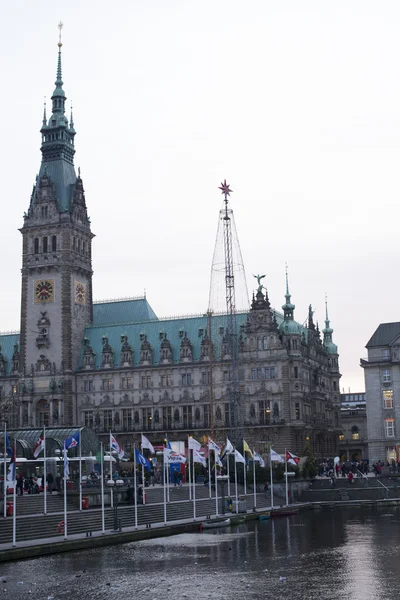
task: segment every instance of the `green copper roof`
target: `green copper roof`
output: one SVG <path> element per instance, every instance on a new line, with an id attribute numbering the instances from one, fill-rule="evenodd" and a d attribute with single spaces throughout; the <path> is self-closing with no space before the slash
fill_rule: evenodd
<path id="1" fill-rule="evenodd" d="M 9 374 L 11 369 L 11 363 L 14 350 L 14 345 L 19 343 L 19 338 L 20 338 L 19 334 L 15 333 L 16 334 L 0 334 L 0 344 L 1 348 L 0 352 L 7 361 L 7 374 Z"/>
<path id="2" fill-rule="evenodd" d="M 39 180 L 46 173 L 55 187 L 58 208 L 60 212 L 70 211 L 76 182 L 77 178 L 75 172 L 74 166 L 63 159 L 46 162 L 42 162 L 39 173 Z"/>
<path id="3" fill-rule="evenodd" d="M 118 300 L 93 304 L 93 326 L 99 326 L 110 325 L 148 321 L 159 319 L 145 298 L 136 298 L 138 299 Z"/>
<path id="4" fill-rule="evenodd" d="M 206 333 L 207 325 L 207 317 L 198 316 L 196 317 L 186 317 L 168 320 L 154 320 L 145 322 L 125 323 L 113 325 L 93 326 L 86 328 L 85 335 L 96 354 L 96 368 L 100 368 L 102 357 L 102 341 L 104 336 L 108 338 L 108 342 L 114 350 L 114 363 L 117 368 L 120 363 L 121 335 L 127 335 L 128 343 L 132 346 L 134 353 L 134 366 L 138 366 L 140 358 L 140 352 L 143 336 L 147 336 L 147 341 L 151 344 L 153 351 L 153 365 L 158 365 L 160 358 L 160 345 L 165 335 L 172 347 L 173 362 L 178 364 L 180 356 L 180 348 L 185 332 L 193 347 L 193 362 L 199 361 L 201 348 L 201 341 Z M 212 320 L 212 335 L 217 359 L 225 332 L 228 324 L 226 315 L 213 315 Z M 237 322 L 238 326 L 246 324 L 247 314 L 237 314 Z"/>

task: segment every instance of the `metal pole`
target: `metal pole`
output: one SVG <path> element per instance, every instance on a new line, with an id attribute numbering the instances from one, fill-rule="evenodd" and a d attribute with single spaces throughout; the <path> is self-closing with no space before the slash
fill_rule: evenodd
<path id="1" fill-rule="evenodd" d="M 106 533 L 105 532 L 105 521 L 104 500 L 104 459 L 103 444 L 101 441 L 100 445 L 101 459 L 101 499 L 102 521 L 102 534 Z"/>
<path id="2" fill-rule="evenodd" d="M 253 478 L 254 496 L 254 511 L 256 511 L 257 504 L 256 491 L 256 476 L 255 459 L 254 461 L 255 454 L 255 450 L 253 447 Z"/>
<path id="3" fill-rule="evenodd" d="M 213 349 L 212 336 L 211 321 L 212 311 L 208 309 L 207 314 L 207 321 L 208 333 L 210 342 L 209 351 L 209 374 L 210 382 L 209 380 L 210 392 L 210 436 L 214 439 L 214 403 L 213 380 Z"/>
<path id="4" fill-rule="evenodd" d="M 14 471 L 13 492 L 13 541 L 12 546 L 15 547 L 16 545 L 16 439 L 14 439 L 14 457 L 13 457 L 15 462 L 14 465 Z"/>
<path id="5" fill-rule="evenodd" d="M 215 479 L 215 495 L 216 511 L 216 515 L 218 518 L 218 500 L 217 481 L 217 470 L 216 455 L 216 451 L 214 448 L 215 463 L 214 461 Z"/>
<path id="6" fill-rule="evenodd" d="M 82 508 L 82 428 L 80 429 L 79 440 L 79 506 L 80 504 L 79 509 L 81 512 Z"/>
<path id="7" fill-rule="evenodd" d="M 43 428 L 44 444 L 44 463 L 43 476 L 44 482 L 43 480 L 44 501 L 44 513 L 46 516 L 47 512 L 47 475 L 46 454 L 46 428 L 44 424 Z"/>
<path id="8" fill-rule="evenodd" d="M 3 483 L 4 481 L 3 492 L 3 498 L 4 506 L 3 515 L 5 519 L 7 515 L 6 508 L 7 510 L 7 453 L 7 434 L 6 423 L 4 423 L 4 476 Z"/>
<path id="9" fill-rule="evenodd" d="M 134 504 L 135 524 L 135 529 L 139 528 L 138 527 L 138 521 L 137 502 L 137 476 L 136 469 L 137 471 L 136 454 L 136 446 L 134 442 Z"/>

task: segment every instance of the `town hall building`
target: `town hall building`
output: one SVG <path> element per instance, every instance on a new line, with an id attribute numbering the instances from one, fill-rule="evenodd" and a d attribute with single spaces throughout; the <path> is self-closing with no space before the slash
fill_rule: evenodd
<path id="1" fill-rule="evenodd" d="M 162 443 L 166 432 L 171 440 L 185 440 L 190 434 L 199 439 L 209 435 L 212 421 L 215 438 L 222 441 L 230 432 L 229 390 L 232 360 L 227 331 L 227 315 L 197 316 L 167 319 L 158 317 L 145 297 L 93 303 L 92 243 L 93 237 L 82 178 L 74 169 L 75 132 L 72 114 L 67 118 L 63 85 L 60 41 L 58 52 L 57 73 L 50 114 L 44 112 L 41 130 L 41 165 L 22 224 L 22 283 L 20 333 L 0 335 L 0 415 L 10 428 L 81 427 L 92 428 L 106 443 L 110 429 L 127 451 L 144 431 L 153 443 Z M 340 405 L 338 348 L 334 343 L 327 310 L 322 335 L 314 321 L 311 305 L 306 325 L 296 323 L 286 274 L 286 292 L 282 312 L 272 310 L 266 289 L 261 286 L 255 291 L 248 311 L 237 314 L 238 365 L 240 416 L 239 431 L 246 441 L 264 453 L 272 444 L 276 451 L 283 452 L 285 447 L 300 456 L 307 441 L 320 457 L 332 457 L 337 453 Z"/>

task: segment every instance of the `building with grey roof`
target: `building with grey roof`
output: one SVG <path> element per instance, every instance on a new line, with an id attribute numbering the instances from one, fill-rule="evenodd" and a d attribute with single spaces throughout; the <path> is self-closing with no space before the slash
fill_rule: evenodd
<path id="1" fill-rule="evenodd" d="M 368 432 L 368 449 L 370 461 L 374 462 L 379 460 L 400 462 L 400 372 L 399 368 L 400 360 L 400 322 L 380 324 L 366 345 L 368 356 L 361 359 L 360 365 L 364 370 Z"/>
<path id="2" fill-rule="evenodd" d="M 202 315 L 164 319 L 157 316 L 145 297 L 94 303 L 92 288 L 92 244 L 94 236 L 88 214 L 82 178 L 74 169 L 75 133 L 72 115 L 66 118 L 60 43 L 58 54 L 57 73 L 50 117 L 44 110 L 41 132 L 42 162 L 20 233 L 23 238 L 21 316 L 20 333 L 0 335 L 0 416 L 13 428 L 85 426 L 96 431 L 107 442 L 109 430 L 118 436 L 119 443 L 128 450 L 144 431 L 154 443 L 162 443 L 165 433 L 172 439 L 181 440 L 192 434 L 201 439 L 213 428 L 217 439 L 222 440 L 230 433 L 229 395 L 232 360 L 226 314 Z M 338 349 L 334 343 L 327 311 L 322 335 L 314 321 L 311 305 L 307 322 L 303 325 L 296 322 L 287 279 L 283 313 L 271 309 L 267 292 L 259 288 L 253 297 L 250 309 L 237 315 L 237 334 L 240 392 L 240 433 L 250 445 L 264 451 L 270 444 L 281 453 L 285 447 L 300 455 L 308 440 L 318 455 L 331 456 L 336 454 L 340 406 Z"/>

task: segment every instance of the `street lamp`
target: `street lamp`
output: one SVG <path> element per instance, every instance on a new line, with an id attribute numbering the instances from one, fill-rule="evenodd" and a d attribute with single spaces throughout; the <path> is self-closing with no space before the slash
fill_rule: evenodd
<path id="1" fill-rule="evenodd" d="M 113 512 L 114 522 L 113 531 L 122 531 L 121 523 L 118 519 L 118 489 L 115 497 L 114 495 L 114 489 L 122 487 L 124 485 L 124 481 L 120 479 L 114 480 L 110 479 L 107 481 L 107 485 L 111 490 L 113 503 Z"/>

